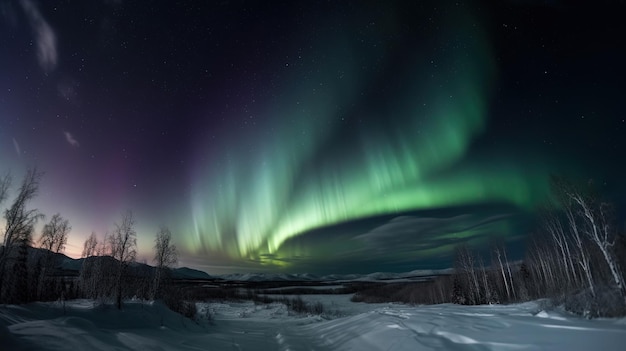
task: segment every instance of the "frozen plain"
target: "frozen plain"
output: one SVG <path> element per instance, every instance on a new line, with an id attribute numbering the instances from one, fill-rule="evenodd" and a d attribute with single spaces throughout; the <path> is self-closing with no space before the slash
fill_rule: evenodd
<path id="1" fill-rule="evenodd" d="M 159 303 L 127 301 L 123 310 L 119 311 L 112 306 L 95 306 L 92 300 L 78 300 L 66 302 L 65 311 L 59 303 L 36 303 L 20 306 L 0 306 L 0 349 L 5 350 L 223 350 L 487 350 L 623 350 L 626 343 L 626 318 L 588 320 L 557 310 L 543 310 L 539 302 L 508 305 L 476 306 L 462 306 L 449 304 L 426 306 L 411 306 L 395 304 L 370 304 L 349 302 L 350 295 L 309 295 L 302 297 L 309 302 L 323 301 L 327 311 L 325 316 L 305 316 L 292 314 L 283 304 L 256 305 L 251 302 L 219 302 L 198 304 L 200 321 L 194 322 L 170 311 Z M 205 319 L 208 310 L 212 316 L 212 320 Z"/>

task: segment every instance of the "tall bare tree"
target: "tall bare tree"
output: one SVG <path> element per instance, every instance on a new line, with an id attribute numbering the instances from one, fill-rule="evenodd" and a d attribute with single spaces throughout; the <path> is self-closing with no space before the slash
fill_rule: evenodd
<path id="1" fill-rule="evenodd" d="M 617 258 L 614 254 L 613 248 L 617 238 L 617 230 L 610 215 L 610 205 L 603 202 L 599 202 L 592 197 L 586 196 L 579 192 L 574 192 L 568 194 L 578 207 L 580 216 L 584 219 L 584 223 L 583 232 L 600 251 L 606 263 L 610 270 L 612 278 L 617 288 L 626 302 L 626 287 L 623 274 Z"/>
<path id="2" fill-rule="evenodd" d="M 24 178 L 18 193 L 12 205 L 4 211 L 5 227 L 3 238 L 3 246 L 10 250 L 15 243 L 21 239 L 20 235 L 28 232 L 32 233 L 32 229 L 37 222 L 45 216 L 36 209 L 26 209 L 26 205 L 37 195 L 39 187 L 39 183 L 43 174 L 35 168 L 28 170 Z"/>
<path id="3" fill-rule="evenodd" d="M 81 256 L 83 260 L 80 272 L 79 282 L 84 295 L 88 297 L 97 297 L 97 292 L 95 288 L 95 280 L 96 276 L 94 271 L 95 262 L 98 258 L 94 257 L 98 243 L 97 237 L 95 232 L 92 232 L 89 238 L 84 242 L 83 249 Z"/>
<path id="4" fill-rule="evenodd" d="M 560 258 L 560 262 L 559 266 L 564 270 L 567 282 L 567 287 L 570 288 L 576 285 L 577 281 L 577 276 L 572 257 L 572 253 L 570 249 L 570 240 L 566 232 L 567 227 L 563 225 L 556 209 L 552 206 L 548 206 L 543 211 L 543 221 L 545 230 L 549 233 L 552 240 L 556 247 L 557 254 Z"/>
<path id="5" fill-rule="evenodd" d="M 496 244 L 493 249 L 493 252 L 498 262 L 499 269 L 505 288 L 508 300 L 511 300 L 512 295 L 514 296 L 515 292 L 514 291 L 513 283 L 510 269 L 510 265 L 506 257 L 506 248 L 504 244 L 500 245 Z"/>
<path id="6" fill-rule="evenodd" d="M 456 248 L 456 259 L 455 263 L 460 282 L 461 282 L 465 300 L 465 304 L 475 305 L 481 303 L 481 292 L 479 279 L 477 270 L 478 270 L 475 254 L 472 252 L 467 245 L 461 245 Z"/>
<path id="7" fill-rule="evenodd" d="M 30 243 L 32 240 L 32 233 L 37 222 L 45 216 L 36 209 L 27 209 L 28 203 L 37 195 L 41 178 L 44 175 L 35 168 L 31 168 L 27 172 L 18 191 L 17 195 L 10 207 L 4 211 L 5 228 L 3 234 L 3 246 L 0 252 L 0 293 L 4 288 L 4 277 L 7 265 L 7 261 L 13 249 L 21 243 Z M 0 195 L 6 198 L 6 194 L 10 180 L 6 175 L 1 182 L 0 188 Z"/>
<path id="8" fill-rule="evenodd" d="M 126 270 L 129 264 L 135 261 L 137 252 L 136 232 L 134 228 L 135 224 L 135 220 L 131 211 L 127 211 L 122 217 L 121 221 L 117 223 L 108 239 L 112 257 L 118 260 L 118 264 L 116 284 L 116 301 L 118 309 L 121 309 L 122 305 L 123 283 L 126 277 Z"/>
<path id="9" fill-rule="evenodd" d="M 96 254 L 96 250 L 98 243 L 97 237 L 95 232 L 92 232 L 90 236 L 85 242 L 83 248 L 83 250 L 81 256 L 82 258 L 86 258 L 92 256 Z"/>
<path id="10" fill-rule="evenodd" d="M 45 249 L 43 266 L 39 277 L 32 277 L 38 280 L 38 297 L 42 298 L 45 287 L 47 278 L 53 270 L 55 265 L 55 260 L 54 253 L 60 253 L 64 251 L 68 235 L 72 228 L 69 223 L 69 220 L 65 219 L 58 213 L 53 215 L 49 222 L 44 225 L 41 236 L 38 241 L 41 248 Z"/>
<path id="11" fill-rule="evenodd" d="M 8 195 L 8 190 L 12 181 L 10 173 L 8 173 L 1 179 L 0 180 L 0 204 L 2 204 L 6 199 Z"/>
<path id="12" fill-rule="evenodd" d="M 67 241 L 68 235 L 72 228 L 68 219 L 64 219 L 59 213 L 56 213 L 47 224 L 45 224 L 39 241 L 40 247 L 55 253 L 60 253 L 64 251 Z"/>
<path id="13" fill-rule="evenodd" d="M 476 258 L 478 266 L 480 269 L 479 273 L 480 273 L 481 282 L 483 290 L 483 298 L 481 303 L 490 303 L 494 302 L 495 298 L 488 275 L 488 272 L 486 267 L 481 256 L 477 254 Z"/>
<path id="14" fill-rule="evenodd" d="M 114 241 L 109 233 L 105 233 L 103 240 L 98 240 L 95 232 L 93 232 L 84 244 L 82 255 L 84 259 L 80 278 L 83 291 L 86 297 L 97 299 L 101 299 L 102 303 L 107 298 L 113 295 L 115 288 L 119 266 L 119 262 L 113 262 L 110 259 L 111 252 L 110 243 Z"/>
<path id="15" fill-rule="evenodd" d="M 577 265 L 580 270 L 575 273 L 577 280 L 585 280 L 593 297 L 596 296 L 595 285 L 591 264 L 591 255 L 589 251 L 586 238 L 583 233 L 583 226 L 580 222 L 577 206 L 570 194 L 578 192 L 573 185 L 563 178 L 553 176 L 551 182 L 552 192 L 561 206 L 565 215 L 567 224 L 569 237 L 573 243 L 571 257 Z"/>
<path id="16" fill-rule="evenodd" d="M 161 285 L 165 275 L 171 267 L 177 263 L 177 249 L 175 245 L 171 243 L 171 232 L 167 227 L 162 226 L 156 235 L 154 248 L 155 252 L 154 261 L 156 265 L 155 279 L 154 282 L 153 298 L 158 298 L 160 293 Z"/>

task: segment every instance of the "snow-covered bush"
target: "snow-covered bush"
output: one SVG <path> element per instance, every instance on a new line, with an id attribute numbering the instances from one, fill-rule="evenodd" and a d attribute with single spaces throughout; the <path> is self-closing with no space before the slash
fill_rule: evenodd
<path id="1" fill-rule="evenodd" d="M 611 287 L 604 286 L 602 287 L 596 287 L 595 292 L 596 296 L 594 297 L 589 289 L 587 289 L 576 294 L 568 295 L 564 297 L 563 305 L 566 310 L 583 316 L 587 318 L 608 317 L 616 317 L 626 315 L 626 305 L 623 300 L 619 291 Z"/>

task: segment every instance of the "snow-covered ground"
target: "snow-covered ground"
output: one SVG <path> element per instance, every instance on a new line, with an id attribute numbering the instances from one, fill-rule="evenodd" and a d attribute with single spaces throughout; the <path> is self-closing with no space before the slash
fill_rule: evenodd
<path id="1" fill-rule="evenodd" d="M 127 302 L 122 312 L 111 306 L 94 307 L 92 301 L 82 300 L 68 302 L 65 310 L 57 303 L 36 303 L 23 306 L 0 306 L 0 350 L 7 350 L 245 350 L 623 350 L 626 344 L 626 319 L 587 320 L 561 312 L 542 310 L 537 302 L 503 306 L 474 306 L 442 305 L 413 307 L 404 305 L 351 303 L 348 295 L 311 295 L 302 297 L 309 302 L 322 301 L 329 316 L 299 316 L 289 312 L 283 304 L 256 305 L 251 302 L 198 304 L 200 317 L 210 312 L 213 321 L 203 319 L 196 323 L 177 315 L 158 303 Z"/>

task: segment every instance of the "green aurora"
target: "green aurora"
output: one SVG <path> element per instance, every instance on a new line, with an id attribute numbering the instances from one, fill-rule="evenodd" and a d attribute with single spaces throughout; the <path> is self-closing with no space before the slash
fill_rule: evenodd
<path id="1" fill-rule="evenodd" d="M 430 43 L 427 50 L 416 46 L 408 57 L 396 58 L 392 45 L 377 49 L 359 47 L 349 33 L 317 44 L 323 48 L 317 59 L 295 66 L 277 86 L 274 100 L 262 112 L 266 124 L 256 127 L 263 132 L 244 131 L 221 142 L 219 150 L 230 150 L 225 154 L 211 154 L 212 147 L 205 147 L 211 161 L 195 169 L 192 201 L 194 234 L 186 243 L 186 250 L 193 252 L 223 252 L 233 259 L 255 260 L 274 265 L 288 265 L 288 258 L 311 254 L 284 244 L 289 240 L 317 229 L 379 215 L 400 215 L 410 211 L 501 202 L 528 211 L 546 196 L 548 189 L 546 171 L 536 167 L 530 169 L 509 159 L 495 158 L 481 161 L 468 156 L 473 143 L 486 128 L 490 95 L 497 77 L 488 40 L 471 18 L 465 15 L 446 19 L 455 24 L 442 36 L 421 38 Z M 377 60 L 391 61 L 383 72 L 362 69 Z M 422 249 L 423 255 L 453 250 L 454 244 Z M 448 233 L 458 238 L 472 238 L 480 228 Z M 358 122 L 359 127 L 346 127 L 341 121 L 345 118 Z M 509 226 L 503 224 L 498 227 L 505 237 L 513 232 Z M 323 250 L 315 250 L 316 258 L 323 257 Z M 394 67 L 399 59 L 405 64 Z M 274 260 L 278 256 L 287 260 Z"/>
<path id="2" fill-rule="evenodd" d="M 626 50 L 615 37 L 626 24 L 620 16 L 624 6 L 591 6 L 549 1 L 457 2 L 431 1 L 199 1 L 178 5 L 127 1 L 62 2 L 34 1 L 4 1 L 0 6 L 0 60 L 0 176 L 10 172 L 13 181 L 6 207 L 27 170 L 33 167 L 45 172 L 39 194 L 30 205 L 48 217 L 35 228 L 35 241 L 48 218 L 58 212 L 72 224 L 65 254 L 78 259 L 91 232 L 102 241 L 128 209 L 137 219 L 138 260 L 152 263 L 155 234 L 166 225 L 179 251 L 179 265 L 204 270 L 210 274 L 264 272 L 323 274 L 389 272 L 449 268 L 454 264 L 456 247 L 467 244 L 488 259 L 493 243 L 506 245 L 509 260 L 523 259 L 530 234 L 541 234 L 539 210 L 550 195 L 549 175 L 559 175 L 581 186 L 590 184 L 605 201 L 615 204 L 616 223 L 623 229 L 626 222 L 626 162 L 626 117 L 623 104 Z"/>

